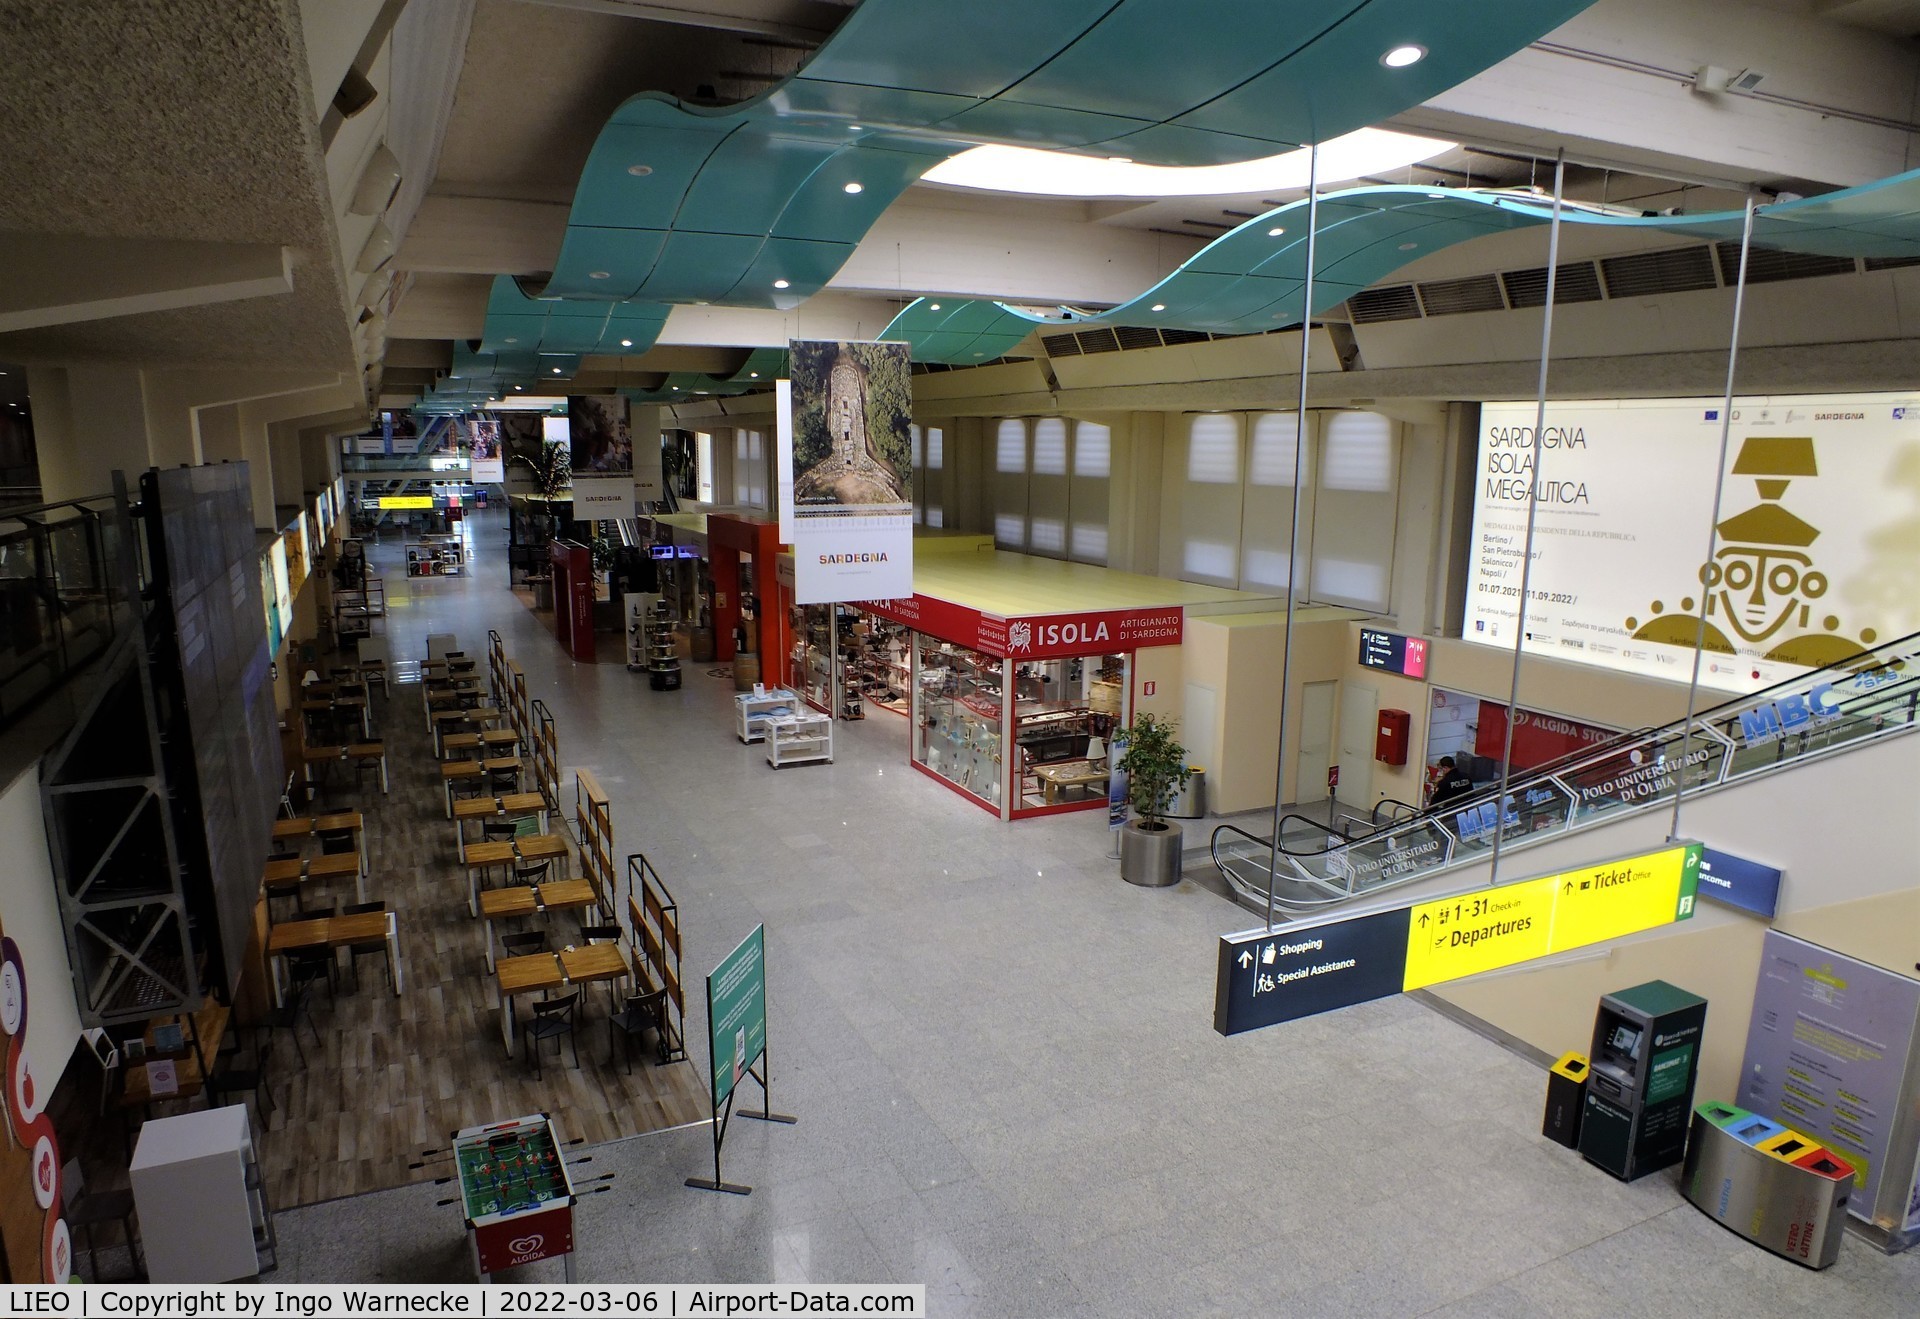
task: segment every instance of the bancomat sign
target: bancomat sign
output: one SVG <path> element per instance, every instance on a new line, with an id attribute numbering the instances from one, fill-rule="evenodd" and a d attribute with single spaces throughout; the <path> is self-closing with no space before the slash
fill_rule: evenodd
<path id="1" fill-rule="evenodd" d="M 1219 949 L 1214 1026 L 1221 1034 L 1233 1034 L 1512 965 L 1686 919 L 1693 913 L 1702 846 L 1689 842 L 1655 852 L 1360 917 L 1222 936 Z"/>

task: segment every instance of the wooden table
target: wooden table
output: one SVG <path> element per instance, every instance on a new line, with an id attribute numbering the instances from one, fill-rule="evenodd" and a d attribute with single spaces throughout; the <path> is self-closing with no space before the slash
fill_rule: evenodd
<path id="1" fill-rule="evenodd" d="M 313 783 L 313 769 L 315 765 L 352 760 L 358 763 L 378 762 L 383 795 L 387 794 L 389 788 L 388 773 L 383 740 L 339 746 L 304 746 L 301 753 L 304 780 L 309 784 Z"/>
<path id="2" fill-rule="evenodd" d="M 495 865 L 531 863 L 567 855 L 565 838 L 551 834 L 538 834 L 509 840 L 488 840 L 465 845 L 463 849 L 462 862 L 467 871 L 470 915 L 480 913 L 478 877 L 481 873 Z"/>
<path id="3" fill-rule="evenodd" d="M 353 834 L 362 869 L 370 870 L 367 846 L 364 816 L 360 811 L 351 810 L 318 815 L 275 820 L 270 830 L 274 841 L 304 841 L 319 833 L 346 831 Z"/>
<path id="4" fill-rule="evenodd" d="M 543 953 L 500 959 L 495 968 L 496 996 L 500 1007 L 503 1038 L 507 1054 L 511 1057 L 514 1047 L 515 1021 L 514 998 L 520 994 L 605 981 L 618 981 L 631 974 L 619 943 L 604 943 L 568 948 L 559 953 Z"/>
<path id="5" fill-rule="evenodd" d="M 457 758 L 471 758 L 466 753 L 478 753 L 482 746 L 481 734 L 474 732 L 461 732 L 457 733 L 443 733 L 440 740 L 440 755 L 442 759 Z"/>
<path id="6" fill-rule="evenodd" d="M 465 822 L 478 819 L 483 821 L 498 817 L 537 816 L 543 833 L 548 822 L 545 798 L 540 793 L 517 793 L 499 797 L 481 797 L 457 800 L 452 803 L 452 816 L 456 826 L 457 854 L 464 863 L 466 846 L 464 832 Z"/>
<path id="7" fill-rule="evenodd" d="M 488 729 L 477 734 L 482 744 L 488 751 L 497 753 L 504 750 L 506 754 L 518 754 L 519 735 L 513 729 Z"/>
<path id="8" fill-rule="evenodd" d="M 358 764 L 377 762 L 379 770 L 382 793 L 387 796 L 389 789 L 388 768 L 385 749 L 383 740 L 355 744 L 350 744 L 346 749 L 346 758 L 354 761 Z"/>
<path id="9" fill-rule="evenodd" d="M 479 896 L 480 914 L 486 926 L 486 954 L 488 971 L 495 970 L 494 921 L 529 917 L 540 913 L 582 909 L 597 906 L 597 898 L 590 883 L 584 880 L 568 880 L 533 886 L 522 885 L 484 891 Z"/>
<path id="10" fill-rule="evenodd" d="M 477 760 L 450 761 L 442 763 L 440 769 L 446 795 L 447 818 L 453 818 L 453 786 L 456 782 L 481 776 L 489 772 L 511 770 L 517 776 L 523 768 L 521 759 L 517 756 Z"/>
<path id="11" fill-rule="evenodd" d="M 1106 785 L 1110 777 L 1106 768 L 1095 769 L 1090 762 L 1077 761 L 1068 763 L 1035 766 L 1032 771 L 1042 785 L 1045 804 L 1055 804 L 1061 791 L 1070 787 L 1089 787 L 1096 784 Z"/>
<path id="12" fill-rule="evenodd" d="M 303 885 L 309 882 L 354 876 L 358 901 L 366 901 L 366 874 L 362 866 L 362 856 L 357 853 L 324 854 L 310 858 L 270 859 L 263 868 L 263 886 L 297 880 Z"/>
<path id="13" fill-rule="evenodd" d="M 397 935 L 397 918 L 391 910 L 282 922 L 271 927 L 267 949 L 272 962 L 275 1007 L 284 1006 L 286 953 L 298 950 L 317 948 L 335 949 L 353 944 L 383 940 L 387 943 L 390 980 L 396 997 L 403 991 L 403 977 Z"/>
<path id="14" fill-rule="evenodd" d="M 543 833 L 514 839 L 520 860 L 525 863 L 558 860 L 563 875 L 570 875 L 571 848 L 563 834 Z"/>

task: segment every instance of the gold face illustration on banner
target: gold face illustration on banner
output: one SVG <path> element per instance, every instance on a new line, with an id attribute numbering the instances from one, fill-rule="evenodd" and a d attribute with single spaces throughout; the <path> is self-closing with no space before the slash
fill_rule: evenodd
<path id="1" fill-rule="evenodd" d="M 1859 642 L 1837 634 L 1842 620 L 1830 613 L 1814 620 L 1815 603 L 1829 591 L 1829 577 L 1817 568 L 1811 548 L 1821 531 L 1780 504 L 1794 477 L 1815 478 L 1818 474 L 1812 437 L 1752 436 L 1743 441 L 1732 474 L 1754 477 L 1759 503 L 1718 523 L 1717 530 L 1724 543 L 1698 572 L 1705 591 L 1705 626 L 1692 614 L 1697 602 L 1692 596 L 1681 599 L 1679 613 L 1666 615 L 1663 601 L 1652 601 L 1653 617 L 1643 624 L 1631 616 L 1625 623 L 1636 640 L 1691 647 L 1699 636 L 1702 650 L 1730 655 L 1738 653 L 1729 632 L 1751 646 L 1769 645 L 1760 658 L 1814 669 L 1865 654 L 1875 637 L 1873 629 L 1862 629 Z"/>

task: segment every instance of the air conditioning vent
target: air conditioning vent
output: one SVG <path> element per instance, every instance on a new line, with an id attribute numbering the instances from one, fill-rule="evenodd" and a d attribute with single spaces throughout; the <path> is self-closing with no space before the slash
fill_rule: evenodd
<path id="1" fill-rule="evenodd" d="M 1608 297 L 1614 299 L 1640 297 L 1679 292 L 1709 290 L 1717 287 L 1710 248 L 1705 244 L 1605 258 L 1600 262 Z"/>
<path id="2" fill-rule="evenodd" d="M 1870 257 L 1865 259 L 1864 264 L 1865 270 L 1869 272 L 1901 268 L 1920 265 L 1920 256 L 1910 256 L 1908 257 Z"/>
<path id="3" fill-rule="evenodd" d="M 1498 280 L 1492 274 L 1467 278 L 1420 283 L 1417 287 L 1421 303 L 1427 316 L 1505 310 Z"/>
<path id="4" fill-rule="evenodd" d="M 1756 245 L 1749 250 L 1746 279 L 1749 284 L 1754 284 L 1804 278 L 1856 273 L 1854 258 L 1795 253 Z M 1723 282 L 1730 286 L 1738 282 L 1740 267 L 1740 243 L 1720 242 L 1717 251 Z"/>
<path id="5" fill-rule="evenodd" d="M 1347 300 L 1353 323 L 1360 324 L 1416 319 L 1421 317 L 1419 301 L 1412 285 L 1397 285 L 1364 290 L 1353 295 Z"/>
<path id="6" fill-rule="evenodd" d="M 1081 349 L 1076 335 L 1071 333 L 1041 336 L 1042 347 L 1050 358 L 1056 358 L 1081 355 Z"/>
<path id="7" fill-rule="evenodd" d="M 1555 305 L 1603 300 L 1598 274 L 1592 262 L 1583 261 L 1562 264 L 1557 267 L 1554 294 Z M 1505 272 L 1501 276 L 1510 306 L 1516 309 L 1543 307 L 1546 300 L 1547 269 L 1543 267 Z"/>
<path id="8" fill-rule="evenodd" d="M 1163 342 L 1168 346 L 1173 346 L 1210 341 L 1214 337 L 1206 332 L 1167 328 L 1160 331 Z"/>
<path id="9" fill-rule="evenodd" d="M 1121 346 L 1113 330 L 1103 327 L 1097 327 L 1078 334 L 1081 354 L 1093 354 L 1119 351 Z"/>
<path id="10" fill-rule="evenodd" d="M 1114 333 L 1121 351 L 1143 348 L 1156 348 L 1162 346 L 1161 333 L 1155 328 L 1122 326 L 1115 328 Z"/>

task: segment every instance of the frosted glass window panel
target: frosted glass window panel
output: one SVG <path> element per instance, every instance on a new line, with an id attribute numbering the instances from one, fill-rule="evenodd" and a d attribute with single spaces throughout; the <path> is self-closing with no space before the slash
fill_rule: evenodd
<path id="1" fill-rule="evenodd" d="M 1028 456 L 1028 425 L 1025 419 L 1011 418 L 999 422 L 995 432 L 995 473 L 992 480 L 992 491 L 996 544 L 1002 548 L 1023 551 L 1027 548 L 1026 528 L 1029 500 Z"/>
<path id="2" fill-rule="evenodd" d="M 764 433 L 752 430 L 735 431 L 735 499 L 737 503 L 758 508 L 767 507 Z"/>
<path id="3" fill-rule="evenodd" d="M 1188 482 L 1194 484 L 1237 485 L 1241 478 L 1239 418 L 1230 414 L 1204 414 L 1192 417 L 1189 430 L 1188 465 Z"/>
<path id="4" fill-rule="evenodd" d="M 1250 544 L 1244 549 L 1241 584 L 1243 589 L 1269 588 L 1285 592 L 1290 554 Z"/>
<path id="5" fill-rule="evenodd" d="M 1322 487 L 1329 490 L 1381 493 L 1393 493 L 1397 468 L 1397 457 L 1393 423 L 1377 413 L 1342 412 L 1329 417 L 1323 428 Z"/>
<path id="6" fill-rule="evenodd" d="M 1228 542 L 1188 539 L 1183 548 L 1182 575 L 1184 579 L 1214 584 L 1231 585 L 1237 580 L 1237 548 Z"/>
<path id="7" fill-rule="evenodd" d="M 1294 485 L 1298 426 L 1296 413 L 1267 413 L 1255 418 L 1252 425 L 1250 447 L 1249 480 L 1252 485 L 1290 488 Z"/>
<path id="8" fill-rule="evenodd" d="M 1075 561 L 1104 566 L 1107 560 L 1108 530 L 1104 522 L 1094 523 L 1076 521 L 1071 525 L 1069 557 Z"/>
<path id="9" fill-rule="evenodd" d="M 927 427 L 924 433 L 924 450 L 922 465 L 930 470 L 939 470 L 943 467 L 944 447 L 944 436 L 943 429 L 938 427 Z"/>
<path id="10" fill-rule="evenodd" d="M 705 432 L 696 432 L 696 470 L 697 490 L 696 497 L 700 502 L 709 503 L 714 502 L 715 455 L 713 434 Z"/>
<path id="11" fill-rule="evenodd" d="M 925 521 L 927 526 L 937 528 L 944 526 L 943 509 L 940 505 L 929 505 L 925 511 Z"/>
<path id="12" fill-rule="evenodd" d="M 1004 419 L 998 425 L 996 432 L 995 466 L 998 473 L 1024 473 L 1028 470 L 1027 457 L 1027 430 L 1025 421 L 1021 419 Z"/>
<path id="13" fill-rule="evenodd" d="M 1071 476 L 1069 480 L 1069 534 L 1068 557 L 1076 561 L 1104 565 L 1107 561 L 1107 527 L 1111 462 L 1111 432 L 1109 427 L 1093 422 L 1074 421 L 1072 431 Z"/>
<path id="14" fill-rule="evenodd" d="M 1037 475 L 1065 475 L 1067 471 L 1067 426 L 1062 418 L 1042 418 L 1035 422 L 1033 428 L 1032 472 Z"/>
<path id="15" fill-rule="evenodd" d="M 1111 473 L 1111 429 L 1099 423 L 1077 421 L 1074 426 L 1073 475 L 1077 478 L 1108 478 Z"/>
<path id="16" fill-rule="evenodd" d="M 1374 413 L 1339 413 L 1328 418 L 1322 431 L 1315 497 L 1310 568 L 1310 595 L 1316 601 L 1384 612 L 1391 611 L 1390 590 L 1395 539 L 1398 437 L 1396 424 Z"/>
<path id="17" fill-rule="evenodd" d="M 1029 523 L 1029 548 L 1032 553 L 1059 558 L 1065 552 L 1066 527 L 1062 519 L 1034 516 Z"/>

